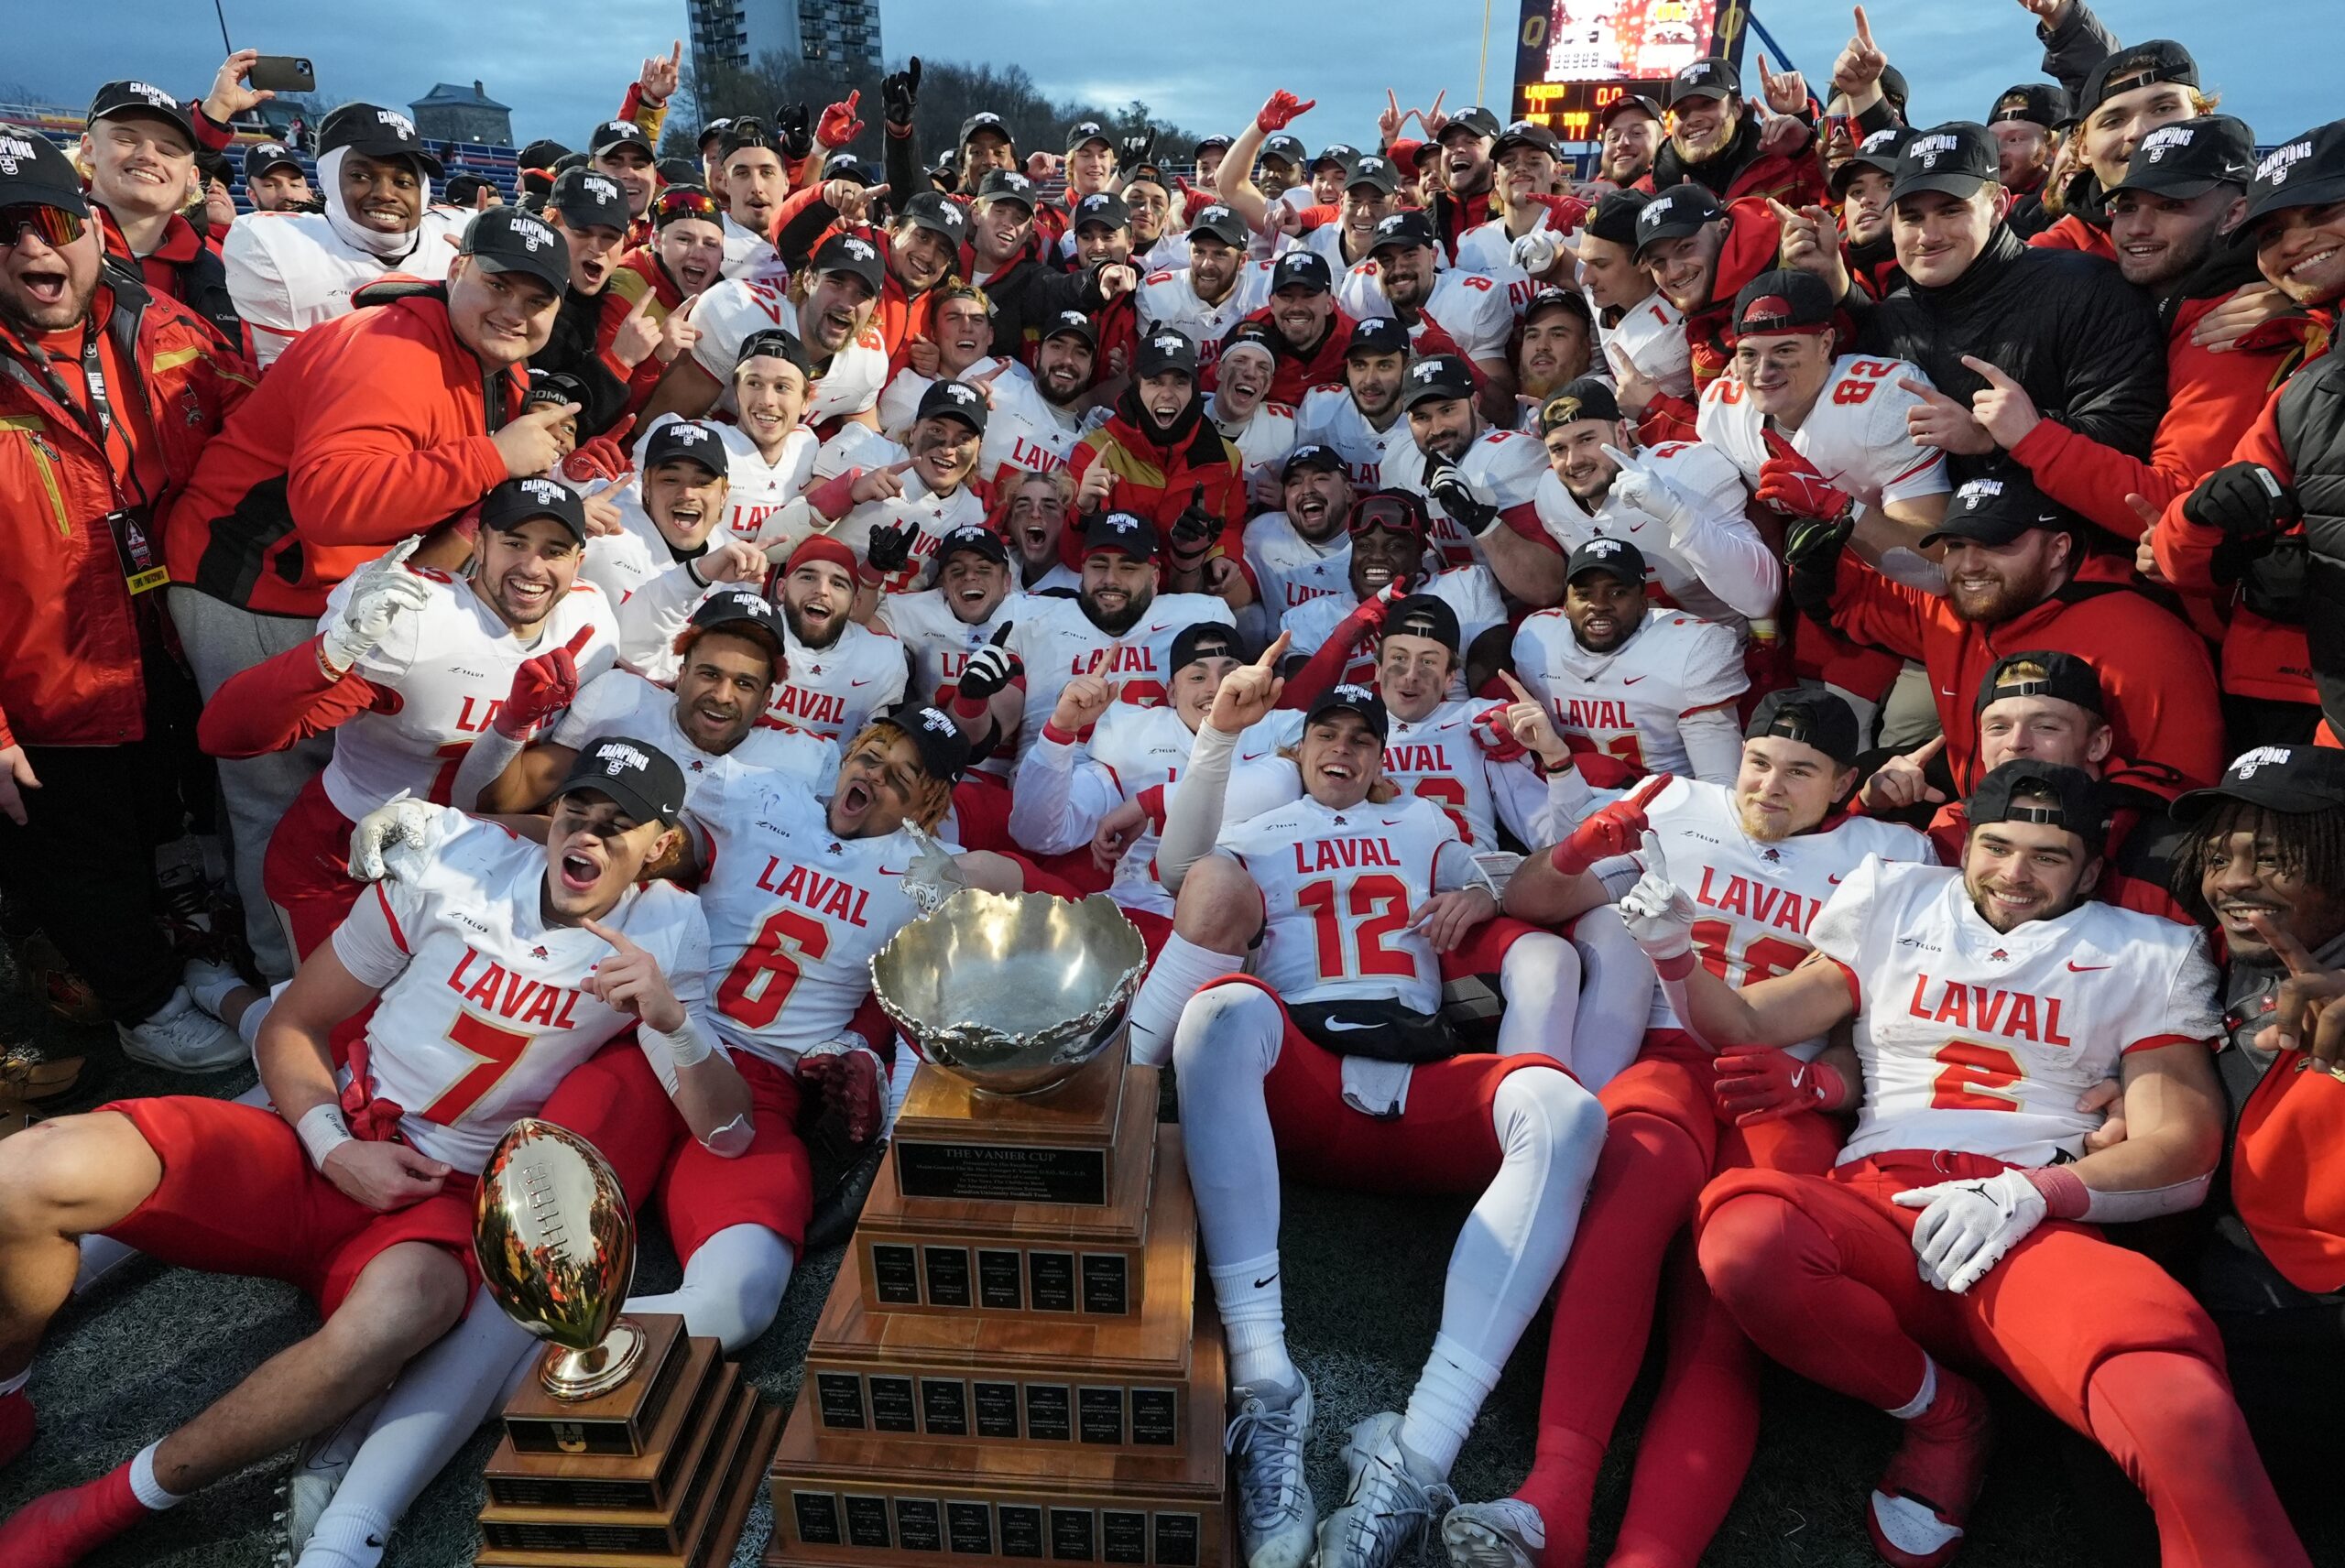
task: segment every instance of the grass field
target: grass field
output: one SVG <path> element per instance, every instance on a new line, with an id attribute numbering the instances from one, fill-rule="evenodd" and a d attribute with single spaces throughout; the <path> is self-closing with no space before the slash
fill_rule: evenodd
<path id="1" fill-rule="evenodd" d="M 143 1260 L 125 1267 L 54 1322 L 31 1383 L 41 1427 L 35 1447 L 0 1475 L 0 1515 L 46 1489 L 95 1476 L 193 1412 L 314 1323 L 309 1304 L 289 1286 L 167 1269 Z M 1352 1421 L 1402 1401 L 1427 1352 L 1436 1324 L 1443 1269 L 1465 1204 L 1393 1200 L 1289 1187 L 1283 1230 L 1292 1344 L 1317 1394 L 1311 1480 L 1324 1511 L 1341 1498 L 1341 1441 Z M 1861 1499 L 1894 1441 L 1887 1418 L 1778 1373 L 1770 1377 L 1761 1446 L 1754 1468 L 1707 1562 L 1734 1568 L 1852 1568 L 1876 1563 L 1863 1530 Z M 2060 1568 L 2102 1561 L 2069 1503 L 2060 1428 L 2008 1397 L 1996 1464 L 1963 1561 L 1979 1568 Z M 89 1560 L 94 1568 L 257 1568 L 270 1560 L 274 1462 L 216 1486 Z M 1524 1340 L 1453 1477 L 1462 1497 L 1480 1499 L 1511 1490 L 1530 1465 L 1547 1339 L 1543 1319 Z M 0 1042 L 34 1040 L 56 1055 L 88 1051 L 94 1073 L 67 1111 L 129 1094 L 194 1092 L 230 1095 L 251 1082 L 247 1072 L 195 1080 L 169 1078 L 123 1062 L 107 1032 L 60 1026 L 0 982 Z M 489 1439 L 485 1428 L 408 1516 L 387 1561 L 399 1568 L 450 1568 L 471 1562 Z M 746 1359 L 766 1398 L 785 1404 L 797 1393 L 802 1356 L 842 1253 L 836 1249 L 803 1260 L 775 1325 Z M 1652 1368 L 1633 1398 L 1597 1501 L 1598 1563 L 1626 1503 L 1628 1454 L 1651 1397 Z M 647 1290 L 671 1287 L 677 1269 L 661 1237 L 646 1236 L 637 1283 Z M 2312 1547 L 2317 1562 L 2345 1564 L 2345 1521 L 2331 1518 Z M 754 1563 L 769 1524 L 761 1502 L 735 1562 Z"/>

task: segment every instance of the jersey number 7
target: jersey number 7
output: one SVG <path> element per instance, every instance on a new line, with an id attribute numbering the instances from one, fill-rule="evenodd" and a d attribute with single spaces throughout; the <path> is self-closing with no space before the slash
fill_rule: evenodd
<path id="1" fill-rule="evenodd" d="M 516 1066 L 535 1037 L 532 1033 L 500 1028 L 468 1011 L 461 1012 L 445 1037 L 450 1042 L 478 1059 L 475 1064 L 461 1073 L 452 1084 L 419 1113 L 423 1118 L 442 1126 L 452 1126 L 492 1090 Z"/>
<path id="2" fill-rule="evenodd" d="M 822 921 L 787 908 L 771 914 L 722 981 L 715 996 L 718 1010 L 751 1030 L 769 1026 L 779 1015 L 800 977 L 802 960 L 820 960 L 827 953 L 828 929 Z"/>

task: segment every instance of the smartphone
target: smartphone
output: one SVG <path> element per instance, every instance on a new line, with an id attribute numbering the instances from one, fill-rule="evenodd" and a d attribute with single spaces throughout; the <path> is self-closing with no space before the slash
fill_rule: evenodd
<path id="1" fill-rule="evenodd" d="M 282 93 L 308 93 L 315 91 L 316 84 L 311 61 L 308 57 L 262 56 L 257 58 L 247 78 L 248 85 L 255 90 Z"/>

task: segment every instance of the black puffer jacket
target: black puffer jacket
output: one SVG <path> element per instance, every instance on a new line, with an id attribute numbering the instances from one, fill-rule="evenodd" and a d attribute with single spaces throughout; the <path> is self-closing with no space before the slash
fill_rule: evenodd
<path id="1" fill-rule="evenodd" d="M 2150 296 L 2124 280 L 2113 264 L 2078 252 L 2030 247 L 2001 225 L 1963 277 L 1942 288 L 1924 288 L 1907 280 L 1887 299 L 1867 309 L 1853 291 L 1849 304 L 1860 319 L 1860 346 L 1864 352 L 1903 358 L 1921 365 L 1937 389 L 1966 404 L 1987 383 L 1961 361 L 1974 354 L 2018 379 L 2042 414 L 2121 452 L 2146 458 L 2166 404 L 2165 338 Z M 2001 452 L 1949 458 L 1958 483 L 1998 466 Z"/>

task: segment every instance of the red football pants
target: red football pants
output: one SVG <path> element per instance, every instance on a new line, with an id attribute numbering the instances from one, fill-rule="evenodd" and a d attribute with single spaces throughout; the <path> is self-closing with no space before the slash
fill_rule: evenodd
<path id="1" fill-rule="evenodd" d="M 1700 1266 L 1720 1301 L 1761 1351 L 1809 1379 L 1888 1410 L 1915 1398 L 1930 1355 L 1961 1367 L 1991 1367 L 2061 1421 L 2098 1442 L 2144 1492 L 2157 1518 L 2165 1565 L 2308 1564 L 2273 1489 L 2225 1377 L 2219 1333 L 2184 1288 L 2144 1256 L 2110 1245 L 2089 1225 L 2044 1222 L 1965 1294 L 1938 1290 L 1920 1279 L 1910 1236 L 1922 1211 L 1893 1206 L 1891 1195 L 1906 1189 L 1996 1173 L 2002 1162 L 1979 1156 L 1894 1150 L 1842 1165 L 1825 1177 L 1761 1171 L 1730 1172 L 1705 1190 L 1697 1220 Z"/>
<path id="2" fill-rule="evenodd" d="M 350 878 L 347 857 L 353 824 L 327 798 L 321 774 L 309 780 L 272 834 L 263 863 L 263 887 L 287 931 L 297 959 L 303 959 L 332 936 L 366 887 Z"/>
<path id="3" fill-rule="evenodd" d="M 1609 1116 L 1607 1136 L 1577 1237 L 1558 1279 L 1533 1467 L 1515 1496 L 1539 1508 L 1547 1530 L 1543 1568 L 1576 1568 L 1586 1558 L 1589 1515 L 1598 1468 L 1645 1352 L 1664 1269 L 1669 1280 L 1663 1380 L 1642 1439 L 1628 1509 L 1610 1563 L 1616 1565 L 1696 1564 L 1727 1514 L 1756 1446 L 1759 1364 L 1741 1333 L 1714 1301 L 1694 1261 L 1686 1229 L 1712 1171 L 1744 1167 L 1819 1172 L 1829 1169 L 1842 1140 L 1838 1125 L 1814 1112 L 1740 1128 L 1718 1121 L 1712 1109 L 1712 1055 L 1681 1031 L 1656 1030 L 1633 1062 L 1598 1093 Z"/>

